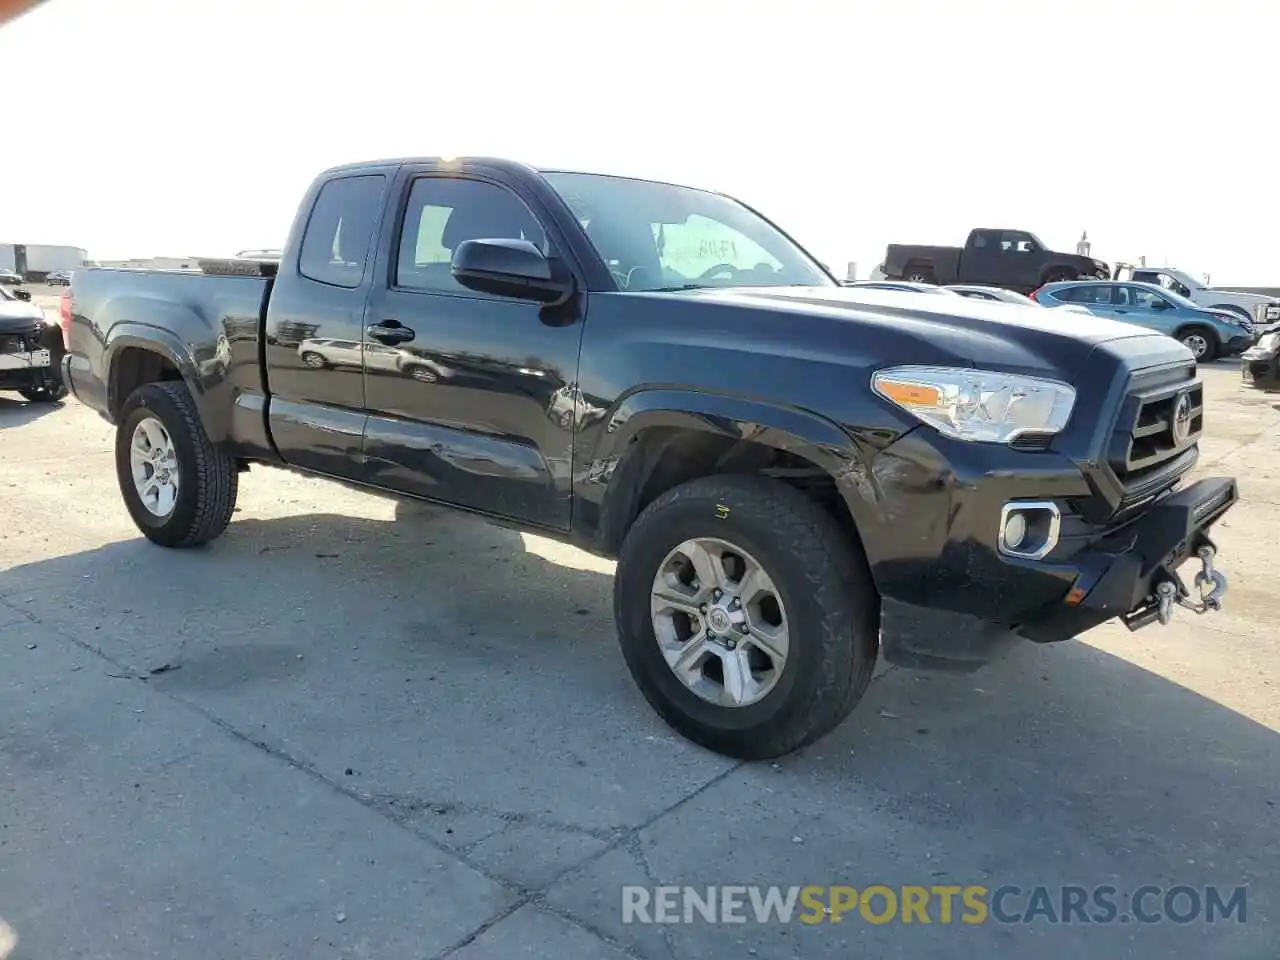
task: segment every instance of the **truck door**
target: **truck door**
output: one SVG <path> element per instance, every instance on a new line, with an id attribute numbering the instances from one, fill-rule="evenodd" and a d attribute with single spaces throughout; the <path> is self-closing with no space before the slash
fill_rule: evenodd
<path id="1" fill-rule="evenodd" d="M 994 278 L 998 276 L 1002 257 L 1000 251 L 1001 230 L 976 229 L 972 231 L 961 254 L 957 270 L 958 278 L 956 282 L 1000 285 Z"/>
<path id="2" fill-rule="evenodd" d="M 1040 285 L 1041 274 L 1045 264 L 1047 252 L 1041 248 L 1032 235 L 1025 231 L 1002 231 L 1000 248 L 1002 256 L 999 266 L 999 276 L 998 285 L 1018 290 L 1030 290 Z"/>
<path id="3" fill-rule="evenodd" d="M 577 318 L 549 317 L 539 304 L 475 292 L 456 283 L 450 270 L 452 253 L 465 240 L 494 238 L 527 239 L 547 251 L 546 219 L 510 185 L 483 173 L 408 167 L 397 184 L 398 211 L 379 249 L 378 279 L 366 315 L 365 343 L 395 350 L 394 361 L 365 359 L 364 374 L 367 421 L 363 448 L 369 482 L 555 530 L 569 530 L 574 403 L 578 354 L 583 326 Z"/>
<path id="4" fill-rule="evenodd" d="M 303 202 L 291 235 L 302 239 L 282 257 L 279 275 L 270 293 L 265 328 L 265 365 L 270 393 L 269 422 L 273 440 L 286 463 L 353 480 L 362 472 L 360 449 L 365 417 L 361 357 L 365 306 L 372 278 L 373 239 L 394 168 L 386 172 L 339 176 L 323 181 Z"/>

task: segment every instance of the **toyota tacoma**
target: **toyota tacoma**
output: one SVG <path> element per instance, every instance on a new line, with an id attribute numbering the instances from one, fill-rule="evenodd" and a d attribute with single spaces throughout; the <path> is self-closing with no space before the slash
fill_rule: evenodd
<path id="1" fill-rule="evenodd" d="M 689 187 L 480 158 L 373 161 L 324 171 L 304 195 L 280 259 L 202 261 L 200 273 L 78 269 L 65 296 L 66 382 L 116 427 L 116 473 L 125 505 L 143 535 L 166 548 L 209 543 L 231 521 L 241 472 L 268 463 L 456 508 L 617 559 L 613 603 L 623 656 L 640 690 L 664 720 L 693 741 L 737 758 L 775 757 L 814 741 L 847 717 L 867 686 L 877 657 L 918 667 L 974 669 L 1011 638 L 1059 642 L 1117 617 L 1133 629 L 1168 620 L 1178 609 L 1217 610 L 1226 586 L 1209 529 L 1238 499 L 1232 477 L 1185 484 L 1207 413 L 1195 362 L 1182 344 L 1135 326 L 1081 315 L 1069 326 L 1044 309 L 844 286 L 779 227 L 730 197 Z M 303 344 L 324 340 L 360 346 L 363 361 L 309 363 Z M 1198 567 L 1189 586 L 1178 573 L 1185 560 Z"/>

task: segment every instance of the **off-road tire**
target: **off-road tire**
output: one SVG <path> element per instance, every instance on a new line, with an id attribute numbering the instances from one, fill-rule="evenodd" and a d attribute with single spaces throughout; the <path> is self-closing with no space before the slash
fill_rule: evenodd
<path id="1" fill-rule="evenodd" d="M 645 509 L 628 532 L 621 549 L 614 585 L 615 616 L 624 658 L 643 695 L 665 721 L 686 738 L 719 753 L 741 759 L 765 759 L 784 755 L 816 740 L 840 724 L 854 708 L 870 681 L 878 650 L 879 605 L 863 550 L 818 503 L 781 481 L 756 476 L 718 475 L 689 481 L 662 494 Z M 713 705 L 688 689 L 668 667 L 655 636 L 650 606 L 653 580 L 667 553 L 686 539 L 715 536 L 740 546 L 761 562 L 777 587 L 787 612 L 790 647 L 786 664 L 773 690 L 755 704 L 736 708 Z"/>
<path id="2" fill-rule="evenodd" d="M 202 425 L 194 399 L 184 384 L 175 380 L 143 384 L 126 399 L 117 419 L 116 463 L 119 486 L 127 508 L 137 527 L 149 540 L 166 547 L 191 547 L 203 545 L 221 535 L 231 519 L 237 497 L 239 473 L 234 459 L 212 444 Z M 179 467 L 179 490 L 174 508 L 167 517 L 159 518 L 148 511 L 139 498 L 132 476 L 129 453 L 136 424 L 147 416 L 154 416 L 161 422 L 172 440 Z"/>

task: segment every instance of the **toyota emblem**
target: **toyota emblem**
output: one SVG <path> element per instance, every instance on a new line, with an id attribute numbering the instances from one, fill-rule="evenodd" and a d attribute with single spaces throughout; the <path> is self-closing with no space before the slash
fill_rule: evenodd
<path id="1" fill-rule="evenodd" d="M 1189 393 L 1183 393 L 1178 396 L 1174 409 L 1171 428 L 1174 442 L 1179 446 L 1186 442 L 1191 432 L 1191 405 Z"/>

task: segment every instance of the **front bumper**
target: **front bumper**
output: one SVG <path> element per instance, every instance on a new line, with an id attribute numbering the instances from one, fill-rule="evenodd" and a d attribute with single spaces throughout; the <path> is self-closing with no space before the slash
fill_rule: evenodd
<path id="1" fill-rule="evenodd" d="M 1238 355 L 1250 349 L 1257 342 L 1258 336 L 1253 331 L 1236 335 L 1225 341 L 1223 345 L 1223 352 L 1230 356 Z"/>
<path id="2" fill-rule="evenodd" d="M 879 507 L 875 521 L 858 525 L 882 602 L 881 651 L 888 662 L 938 669 L 972 669 L 989 659 L 1004 643 L 1019 636 L 1041 642 L 1067 639 L 1117 617 L 1135 629 L 1152 621 L 1143 618 L 1159 598 L 1160 582 L 1172 581 L 1178 597 L 1187 598 L 1177 579 L 1178 567 L 1210 543 L 1208 530 L 1237 500 L 1236 483 L 1230 478 L 1201 481 L 1180 491 L 1176 485 L 1197 460 L 1194 446 L 1167 463 L 1170 472 L 1116 491 L 1114 500 L 1103 502 L 1109 481 L 1105 464 L 1051 450 L 1030 454 L 998 446 L 949 441 L 922 429 L 900 439 L 876 456 L 871 469 Z M 998 546 L 1003 507 L 1051 502 L 1060 512 L 1056 544 L 1039 559 L 1012 557 Z M 1081 428 L 1097 429 L 1082 417 Z"/>
<path id="3" fill-rule="evenodd" d="M 1255 347 L 1241 354 L 1241 371 L 1242 381 L 1245 385 L 1270 392 L 1280 391 L 1280 357 L 1275 349 L 1267 350 Z"/>
<path id="4" fill-rule="evenodd" d="M 37 349 L 8 352 L 0 352 L 0 389 L 11 389 L 42 384 L 48 377 L 53 368 L 53 359 L 48 349 Z"/>
<path id="5" fill-rule="evenodd" d="M 1203 568 L 1193 587 L 1217 590 L 1201 613 L 1216 609 L 1227 582 L 1211 562 L 1217 552 L 1208 531 L 1239 499 L 1235 478 L 1207 478 L 1160 500 L 1130 523 L 1106 535 L 1076 555 L 1058 571 L 1071 585 L 1061 600 L 1023 615 L 1014 626 L 1018 633 L 1040 643 L 1067 639 L 1114 618 L 1120 618 L 1132 631 L 1157 621 L 1168 622 L 1176 605 L 1195 607 L 1207 594 L 1196 597 L 1179 578 L 1179 568 L 1191 558 L 1200 558 Z"/>

